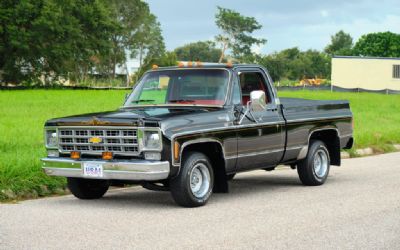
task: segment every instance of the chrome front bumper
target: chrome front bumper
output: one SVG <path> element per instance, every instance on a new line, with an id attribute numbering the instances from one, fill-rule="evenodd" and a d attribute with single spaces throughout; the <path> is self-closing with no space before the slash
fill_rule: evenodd
<path id="1" fill-rule="evenodd" d="M 75 160 L 68 158 L 42 158 L 42 168 L 47 175 L 54 176 L 74 177 L 83 178 L 92 178 L 83 175 L 83 164 L 86 162 L 98 163 L 103 165 L 103 177 L 96 177 L 96 179 L 122 180 L 149 181 L 163 180 L 168 178 L 170 170 L 170 165 L 168 161 L 148 161 L 144 160 L 126 161 L 113 161 L 91 160 Z"/>

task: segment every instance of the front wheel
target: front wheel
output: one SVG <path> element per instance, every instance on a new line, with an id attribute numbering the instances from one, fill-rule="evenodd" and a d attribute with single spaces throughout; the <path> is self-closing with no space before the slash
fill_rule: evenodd
<path id="1" fill-rule="evenodd" d="M 301 181 L 304 185 L 312 186 L 316 186 L 324 184 L 329 174 L 330 167 L 330 163 L 329 152 L 324 142 L 317 140 L 311 142 L 308 153 L 306 158 L 298 163 L 297 169 L 299 177 Z"/>
<path id="2" fill-rule="evenodd" d="M 67 184 L 69 189 L 74 196 L 80 199 L 98 199 L 102 197 L 107 191 L 110 185 L 110 182 L 106 180 L 87 179 L 79 178 L 67 178 Z"/>
<path id="3" fill-rule="evenodd" d="M 196 152 L 188 152 L 186 154 L 178 176 L 170 180 L 170 188 L 172 196 L 176 203 L 184 207 L 196 207 L 205 205 L 211 196 L 214 183 L 214 176 L 210 161 L 207 156 L 202 153 Z"/>

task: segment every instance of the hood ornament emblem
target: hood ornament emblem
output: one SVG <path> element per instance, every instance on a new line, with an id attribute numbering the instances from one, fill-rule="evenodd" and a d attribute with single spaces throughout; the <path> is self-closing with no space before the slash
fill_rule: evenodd
<path id="1" fill-rule="evenodd" d="M 92 120 L 86 122 L 82 122 L 83 125 L 89 125 L 96 126 L 107 125 L 111 123 L 107 121 L 100 121 L 97 117 L 93 117 Z"/>

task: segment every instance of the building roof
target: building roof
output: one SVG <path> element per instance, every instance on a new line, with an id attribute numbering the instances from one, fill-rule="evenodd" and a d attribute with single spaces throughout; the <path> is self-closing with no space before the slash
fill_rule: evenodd
<path id="1" fill-rule="evenodd" d="M 348 59 L 367 59 L 384 60 L 400 60 L 400 58 L 392 57 L 380 57 L 364 56 L 333 56 L 333 58 Z"/>

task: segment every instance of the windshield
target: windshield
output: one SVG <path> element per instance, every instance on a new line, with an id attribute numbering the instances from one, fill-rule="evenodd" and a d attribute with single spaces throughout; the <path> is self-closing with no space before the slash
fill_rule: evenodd
<path id="1" fill-rule="evenodd" d="M 226 96 L 229 74 L 228 70 L 216 69 L 183 69 L 179 70 L 171 70 L 155 71 L 147 73 L 137 85 L 125 103 L 125 107 L 149 105 L 168 105 L 172 104 L 185 105 L 224 105 Z"/>

